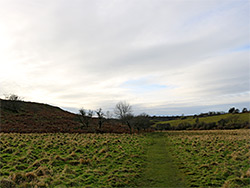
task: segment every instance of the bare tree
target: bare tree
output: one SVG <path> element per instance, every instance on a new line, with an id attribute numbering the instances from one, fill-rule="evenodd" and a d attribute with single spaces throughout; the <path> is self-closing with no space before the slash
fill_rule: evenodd
<path id="1" fill-rule="evenodd" d="M 98 121 L 99 129 L 101 129 L 105 119 L 105 116 L 101 108 L 100 108 L 95 111 L 98 117 Z"/>
<path id="2" fill-rule="evenodd" d="M 79 117 L 81 122 L 83 126 L 88 127 L 89 127 L 90 123 L 91 120 L 94 112 L 92 110 L 88 110 L 88 111 L 83 108 L 82 107 L 79 111 L 80 115 L 79 113 L 80 116 Z"/>
<path id="3" fill-rule="evenodd" d="M 93 117 L 94 113 L 94 111 L 90 110 L 88 110 L 88 117 L 91 118 Z"/>
<path id="4" fill-rule="evenodd" d="M 21 103 L 22 99 L 20 96 L 19 96 L 15 94 L 4 94 L 6 100 L 7 100 L 9 101 L 5 104 L 4 108 L 10 110 L 10 111 L 18 113 L 21 109 L 22 101 Z"/>
<path id="5" fill-rule="evenodd" d="M 124 101 L 125 102 L 120 102 L 116 104 L 114 111 L 115 115 L 123 122 L 121 123 L 125 123 L 128 127 L 130 131 L 130 135 L 132 132 L 132 126 L 131 121 L 133 118 L 132 110 L 132 106 L 126 102 Z"/>
<path id="6" fill-rule="evenodd" d="M 235 113 L 235 107 L 233 107 L 229 109 L 228 113 Z"/>
<path id="7" fill-rule="evenodd" d="M 244 113 L 248 112 L 247 108 L 243 108 L 242 111 L 242 113 Z"/>
<path id="8" fill-rule="evenodd" d="M 21 97 L 15 94 L 4 94 L 6 100 L 16 101 L 20 101 L 23 99 Z"/>

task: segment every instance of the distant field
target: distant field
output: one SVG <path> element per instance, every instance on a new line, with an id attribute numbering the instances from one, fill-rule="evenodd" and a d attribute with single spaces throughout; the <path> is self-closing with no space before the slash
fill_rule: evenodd
<path id="1" fill-rule="evenodd" d="M 213 123 L 213 122 L 217 123 L 222 119 L 234 118 L 238 120 L 235 121 L 240 124 L 247 122 L 250 122 L 250 113 L 242 113 L 238 114 L 227 114 L 217 115 L 205 117 L 200 117 L 198 118 L 200 123 L 202 122 L 207 123 Z M 162 121 L 156 122 L 154 126 L 158 125 L 156 124 L 160 124 L 169 123 L 171 126 L 175 127 L 179 125 L 180 123 L 184 123 L 195 124 L 196 122 L 196 118 L 190 117 L 189 117 L 185 119 L 172 120 L 168 121 Z"/>
<path id="2" fill-rule="evenodd" d="M 70 187 L 74 186 L 87 187 L 111 187 L 124 186 L 129 184 L 135 180 L 141 172 L 144 162 L 143 155 L 146 145 L 146 137 L 138 135 L 135 136 L 131 135 L 101 134 L 64 134 L 60 133 L 52 134 L 22 134 L 10 133 L 12 134 L 1 133 L 0 150 L 0 187 L 11 187 L 10 185 L 21 187 L 32 187 L 36 186 L 41 187 Z"/>
<path id="3" fill-rule="evenodd" d="M 250 130 L 242 129 L 244 130 L 222 130 L 200 131 L 170 131 L 166 133 L 166 141 L 172 145 L 169 150 L 175 160 L 176 164 L 185 176 L 189 187 L 250 187 Z"/>

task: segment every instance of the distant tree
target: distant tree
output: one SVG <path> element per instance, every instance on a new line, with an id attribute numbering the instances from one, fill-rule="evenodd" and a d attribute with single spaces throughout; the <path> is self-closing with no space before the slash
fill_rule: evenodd
<path id="1" fill-rule="evenodd" d="M 229 109 L 228 113 L 234 113 L 235 111 L 235 107 L 233 107 Z"/>
<path id="2" fill-rule="evenodd" d="M 207 113 L 209 114 L 207 115 L 212 116 L 216 114 L 216 112 L 212 111 L 211 111 Z"/>
<path id="3" fill-rule="evenodd" d="M 248 112 L 247 108 L 243 108 L 242 111 L 242 113 L 244 113 Z"/>
<path id="4" fill-rule="evenodd" d="M 92 110 L 88 110 L 88 111 L 83 108 L 82 107 L 79 111 L 79 115 L 80 115 L 79 117 L 81 122 L 83 126 L 81 127 L 89 127 L 90 123 L 90 122 L 92 119 L 94 112 Z"/>
<path id="5" fill-rule="evenodd" d="M 235 109 L 234 113 L 240 113 L 240 110 L 239 109 Z"/>
<path id="6" fill-rule="evenodd" d="M 7 102 L 4 107 L 4 108 L 13 112 L 18 113 L 20 111 L 21 107 L 21 105 L 22 97 L 19 96 L 15 94 L 5 94 L 5 99 L 11 102 Z"/>
<path id="7" fill-rule="evenodd" d="M 101 108 L 100 108 L 95 111 L 98 117 L 98 123 L 99 129 L 101 129 L 105 119 L 105 116 Z"/>
<path id="8" fill-rule="evenodd" d="M 126 102 L 120 102 L 116 104 L 114 111 L 115 114 L 122 122 L 123 123 L 127 125 L 130 131 L 130 135 L 132 132 L 132 126 L 131 121 L 133 118 L 132 110 L 132 106 Z"/>
<path id="9" fill-rule="evenodd" d="M 5 94 L 5 99 L 7 100 L 16 101 L 20 101 L 23 99 L 21 97 L 15 94 Z"/>
<path id="10" fill-rule="evenodd" d="M 88 117 L 92 118 L 94 114 L 94 111 L 90 110 L 88 112 Z"/>
<path id="11" fill-rule="evenodd" d="M 145 114 L 147 113 L 143 113 L 139 115 L 134 117 L 132 120 L 132 124 L 134 128 L 135 127 L 138 131 L 139 132 L 142 128 L 145 131 L 147 129 L 151 126 L 151 124 L 150 120 L 149 115 Z"/>

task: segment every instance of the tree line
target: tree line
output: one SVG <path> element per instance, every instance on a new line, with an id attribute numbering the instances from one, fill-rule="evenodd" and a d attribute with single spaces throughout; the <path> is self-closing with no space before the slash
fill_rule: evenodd
<path id="1" fill-rule="evenodd" d="M 122 124 L 126 125 L 129 130 L 130 133 L 133 133 L 136 129 L 138 133 L 142 130 L 146 131 L 146 130 L 150 128 L 152 124 L 150 120 L 150 116 L 145 113 L 138 115 L 137 116 L 133 114 L 132 107 L 130 104 L 124 101 L 123 103 L 122 101 L 117 103 L 114 109 L 114 118 L 112 112 L 108 111 L 105 114 L 102 109 L 103 108 L 100 108 L 94 111 L 93 110 L 89 110 L 82 108 L 79 111 L 79 117 L 81 124 L 81 129 L 88 128 L 92 125 L 93 127 L 93 118 L 94 114 L 96 114 L 97 122 L 98 126 L 97 126 L 99 130 L 101 130 L 105 122 L 113 122 L 119 120 Z"/>
<path id="2" fill-rule="evenodd" d="M 105 123 L 113 124 L 111 125 L 115 128 L 118 123 L 128 126 L 127 127 L 130 133 L 132 133 L 136 131 L 139 132 L 142 130 L 146 131 L 153 128 L 151 126 L 157 121 L 170 120 L 181 119 L 185 119 L 189 116 L 158 116 L 150 116 L 145 113 L 138 115 L 133 114 L 132 106 L 128 103 L 124 101 L 119 101 L 115 106 L 113 112 L 107 111 L 106 113 L 100 108 L 96 110 L 88 110 L 83 108 L 79 109 L 77 116 L 80 123 L 79 129 L 84 129 L 97 131 L 101 131 Z M 187 122 L 180 122 L 178 126 L 172 126 L 168 123 L 158 123 L 155 128 L 157 130 L 180 130 L 201 129 L 205 130 L 212 129 L 227 129 L 244 128 L 249 127 L 249 122 L 242 123 L 238 123 L 238 118 L 237 116 L 225 118 L 217 122 L 207 123 L 203 122 L 199 122 L 199 117 L 213 116 L 217 115 L 226 114 L 226 112 L 210 112 L 206 113 L 202 113 L 198 115 L 191 116 L 195 119 L 195 123 L 191 124 Z M 5 95 L 6 103 L 2 104 L 2 108 L 17 113 L 21 110 L 22 98 L 19 96 L 14 94 Z M 235 114 L 240 113 L 240 110 L 234 107 L 233 107 L 228 110 L 228 113 Z M 247 108 L 243 108 L 241 112 L 245 113 L 249 112 Z"/>

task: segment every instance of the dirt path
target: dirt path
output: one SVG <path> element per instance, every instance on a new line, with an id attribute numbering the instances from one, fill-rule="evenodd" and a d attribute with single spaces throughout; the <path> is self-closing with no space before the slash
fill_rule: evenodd
<path id="1" fill-rule="evenodd" d="M 137 186 L 141 187 L 185 187 L 185 185 L 181 176 L 176 166 L 175 166 L 171 157 L 167 150 L 166 140 L 164 136 L 164 133 L 154 133 L 150 136 L 153 141 L 153 144 L 148 148 L 147 155 L 147 165 L 142 177 L 139 182 Z"/>

